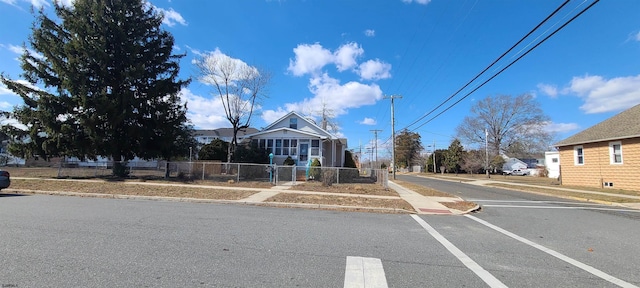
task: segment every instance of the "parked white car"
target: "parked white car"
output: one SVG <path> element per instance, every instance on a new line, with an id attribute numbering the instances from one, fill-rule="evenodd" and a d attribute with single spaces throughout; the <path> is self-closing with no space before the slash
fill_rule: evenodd
<path id="1" fill-rule="evenodd" d="M 528 170 L 524 169 L 516 169 L 512 170 L 507 170 L 503 171 L 503 175 L 509 175 L 520 176 L 529 175 L 530 173 Z"/>

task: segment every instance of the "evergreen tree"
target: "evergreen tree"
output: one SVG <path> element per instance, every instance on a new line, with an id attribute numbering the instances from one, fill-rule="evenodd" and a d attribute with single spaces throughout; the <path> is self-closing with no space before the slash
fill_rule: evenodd
<path id="1" fill-rule="evenodd" d="M 2 75 L 2 82 L 10 89 L 22 97 L 25 104 L 15 109 L 11 116 L 28 127 L 26 131 L 15 129 L 8 131 L 16 140 L 14 151 L 20 151 L 27 157 L 73 156 L 94 159 L 98 156 L 106 156 L 115 161 L 126 161 L 138 156 L 144 158 L 162 157 L 168 160 L 172 157 L 184 155 L 190 144 L 192 129 L 186 117 L 186 105 L 181 105 L 178 93 L 190 81 L 177 79 L 179 71 L 179 59 L 185 55 L 172 55 L 174 40 L 172 36 L 161 28 L 162 16 L 143 0 L 76 0 L 72 7 L 66 7 L 54 1 L 55 12 L 59 22 L 52 20 L 42 11 L 38 12 L 29 41 L 30 46 L 37 54 L 25 50 L 21 58 L 24 79 L 31 83 L 27 86 L 16 80 L 11 80 Z"/>
<path id="2" fill-rule="evenodd" d="M 418 158 L 420 153 L 423 149 L 421 142 L 421 136 L 417 133 L 409 131 L 405 129 L 396 136 L 396 148 L 395 155 L 396 161 L 395 166 L 403 168 L 411 165 L 414 159 Z"/>
<path id="3" fill-rule="evenodd" d="M 453 170 L 457 175 L 459 171 L 464 149 L 461 143 L 458 139 L 454 139 L 448 148 L 445 152 L 445 156 L 444 163 L 449 171 Z"/>
<path id="4" fill-rule="evenodd" d="M 228 147 L 229 143 L 223 140 L 219 139 L 214 139 L 211 143 L 204 145 L 200 150 L 198 154 L 198 160 L 212 160 L 227 161 L 227 155 Z"/>

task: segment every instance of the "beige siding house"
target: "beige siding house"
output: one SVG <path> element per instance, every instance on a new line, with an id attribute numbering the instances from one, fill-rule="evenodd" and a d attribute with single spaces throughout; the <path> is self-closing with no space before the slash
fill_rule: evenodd
<path id="1" fill-rule="evenodd" d="M 560 154 L 560 177 L 563 185 L 570 185 L 631 190 L 640 190 L 640 104 L 620 113 L 581 132 L 555 144 Z"/>
<path id="2" fill-rule="evenodd" d="M 327 167 L 342 167 L 344 163 L 344 157 L 347 146 L 347 139 L 337 137 L 308 119 L 295 112 L 290 112 L 261 131 L 244 136 L 244 141 L 251 141 L 260 147 L 269 150 L 274 156 L 274 164 L 281 165 L 287 157 L 291 157 L 295 161 L 297 166 L 304 166 L 315 159 L 319 160 L 322 166 Z"/>

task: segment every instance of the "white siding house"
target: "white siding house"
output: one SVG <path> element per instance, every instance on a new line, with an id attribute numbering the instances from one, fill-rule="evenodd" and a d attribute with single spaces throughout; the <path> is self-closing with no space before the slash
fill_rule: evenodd
<path id="1" fill-rule="evenodd" d="M 323 167 L 342 167 L 344 163 L 344 156 L 347 145 L 346 139 L 335 136 L 304 117 L 295 112 L 290 112 L 284 116 L 260 131 L 252 134 L 245 135 L 243 141 L 251 141 L 260 147 L 268 149 L 274 156 L 274 163 L 280 165 L 289 156 L 295 161 L 297 166 L 304 166 L 314 159 L 318 159 Z"/>
<path id="2" fill-rule="evenodd" d="M 558 178 L 560 175 L 560 155 L 559 151 L 548 151 L 550 152 L 545 152 L 545 165 L 548 172 L 548 177 L 551 178 Z"/>

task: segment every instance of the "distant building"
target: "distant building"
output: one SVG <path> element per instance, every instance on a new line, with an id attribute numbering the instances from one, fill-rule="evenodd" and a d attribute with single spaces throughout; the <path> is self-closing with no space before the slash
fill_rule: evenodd
<path id="1" fill-rule="evenodd" d="M 195 134 L 194 136 L 199 145 L 203 145 L 211 143 L 214 139 L 219 139 L 231 143 L 233 136 L 233 128 L 217 128 L 219 129 L 205 130 L 195 130 Z M 246 135 L 255 133 L 259 131 L 257 128 L 248 128 L 239 130 L 237 136 L 238 142 Z"/>
<path id="2" fill-rule="evenodd" d="M 547 151 L 549 152 L 545 152 L 545 166 L 548 172 L 548 177 L 551 178 L 558 178 L 560 175 L 560 163 L 559 159 L 561 154 L 557 151 Z"/>

